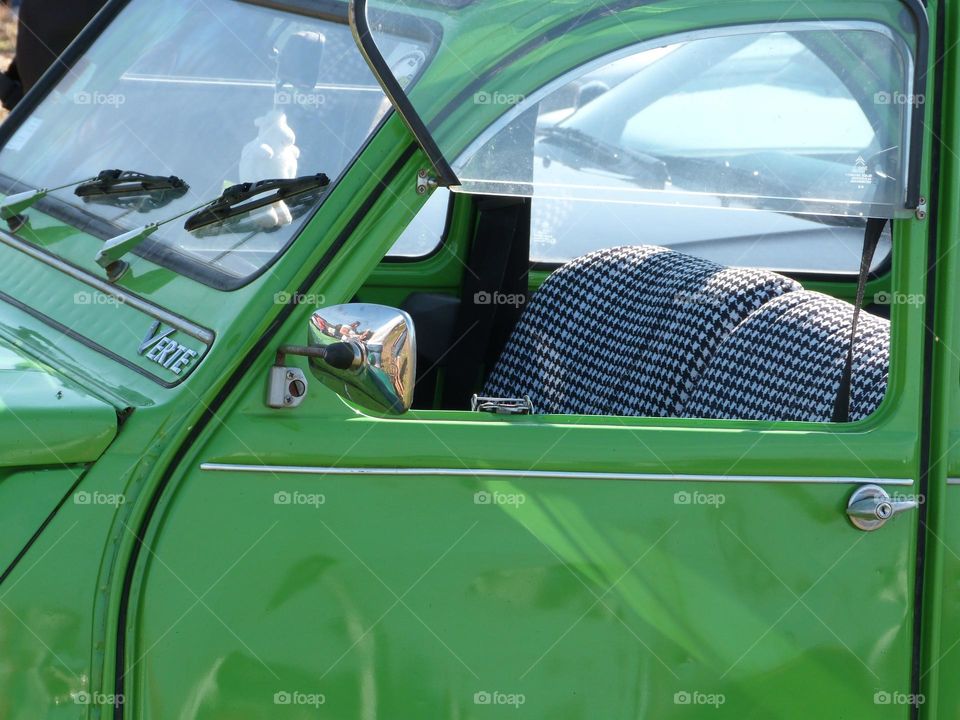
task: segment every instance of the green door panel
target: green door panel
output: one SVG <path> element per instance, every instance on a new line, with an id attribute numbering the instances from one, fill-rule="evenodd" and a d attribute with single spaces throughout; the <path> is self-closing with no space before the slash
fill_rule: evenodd
<path id="1" fill-rule="evenodd" d="M 521 718 L 826 717 L 904 718 L 902 707 L 874 704 L 876 692 L 908 692 L 909 633 L 904 628 L 912 573 L 912 523 L 903 520 L 872 536 L 853 530 L 842 513 L 849 486 L 736 483 L 709 484 L 566 480 L 484 480 L 450 477 L 320 476 L 206 471 L 195 476 L 176 499 L 149 564 L 136 649 L 143 718 L 205 718 L 315 717 L 350 718 L 491 717 L 485 698 L 517 706 Z M 714 504 L 678 504 L 678 492 L 713 499 Z M 230 513 L 210 513 L 229 499 Z"/>
<path id="2" fill-rule="evenodd" d="M 917 513 L 904 513 L 873 534 L 854 530 L 845 513 L 846 500 L 861 483 L 889 482 L 889 492 L 915 493 L 920 453 L 923 309 L 906 303 L 891 307 L 893 335 L 888 396 L 877 414 L 851 425 L 561 416 L 505 417 L 424 410 L 389 419 L 363 414 L 312 379 L 302 406 L 281 412 L 264 407 L 264 384 L 278 345 L 303 342 L 311 308 L 298 309 L 227 399 L 199 440 L 186 450 L 159 498 L 131 578 L 123 657 L 128 718 L 487 718 L 500 709 L 529 718 L 908 718 L 911 687 Z M 892 278 L 901 293 L 922 293 L 926 251 L 924 222 L 898 223 Z M 391 219 L 380 237 L 362 223 L 354 236 L 385 249 L 404 201 L 385 194 L 374 218 Z M 313 290 L 332 304 L 353 298 L 357 273 L 338 272 L 321 279 Z M 346 242 L 337 262 L 354 269 L 375 263 L 358 242 Z M 278 468 L 256 472 L 203 470 L 203 463 Z M 315 473 L 283 472 L 293 466 L 322 468 Z"/>
<path id="3" fill-rule="evenodd" d="M 117 430 L 116 410 L 55 373 L 26 358 L 9 345 L 0 342 L 0 467 L 64 465 L 96 460 L 115 437 Z"/>
<path id="4" fill-rule="evenodd" d="M 475 227 L 475 212 L 470 197 L 452 195 L 450 201 L 454 204 L 446 226 L 443 230 L 441 244 L 425 258 L 387 258 L 376 267 L 357 294 L 357 300 L 400 307 L 412 292 L 428 292 L 459 296 L 462 279 L 466 269 L 467 249 Z"/>
<path id="5" fill-rule="evenodd" d="M 561 416 L 503 417 L 424 410 L 393 419 L 366 416 L 314 381 L 302 406 L 279 412 L 263 407 L 262 383 L 270 357 L 243 382 L 207 439 L 186 455 L 150 528 L 132 592 L 127 669 L 131 717 L 236 718 L 287 717 L 486 718 L 500 709 L 531 718 L 838 717 L 907 718 L 910 687 L 916 513 L 907 513 L 873 534 L 854 530 L 844 513 L 847 500 L 859 484 L 890 481 L 889 492 L 911 494 L 917 476 L 920 355 L 910 352 L 922 330 L 917 307 L 896 306 L 890 398 L 869 420 L 842 428 L 813 424 Z M 924 244 L 904 242 L 894 272 L 906 288 L 917 280 L 907 272 L 922 262 Z M 297 340 L 309 316 L 291 323 L 287 341 Z"/>

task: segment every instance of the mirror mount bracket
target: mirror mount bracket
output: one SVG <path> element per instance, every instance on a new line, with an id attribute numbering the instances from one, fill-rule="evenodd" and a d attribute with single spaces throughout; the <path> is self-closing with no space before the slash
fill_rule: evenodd
<path id="1" fill-rule="evenodd" d="M 287 366 L 287 357 L 291 355 L 325 360 L 328 365 L 339 370 L 348 371 L 361 367 L 365 359 L 363 347 L 356 342 L 346 341 L 323 346 L 282 345 L 277 351 L 274 365 L 270 368 L 267 393 L 267 405 L 272 408 L 281 409 L 298 407 L 306 396 L 308 386 L 305 373 L 297 367 Z"/>
<path id="2" fill-rule="evenodd" d="M 299 406 L 306 396 L 308 388 L 307 378 L 304 372 L 299 368 L 280 365 L 275 365 L 269 370 L 266 404 L 270 407 L 276 409 L 287 409 Z"/>

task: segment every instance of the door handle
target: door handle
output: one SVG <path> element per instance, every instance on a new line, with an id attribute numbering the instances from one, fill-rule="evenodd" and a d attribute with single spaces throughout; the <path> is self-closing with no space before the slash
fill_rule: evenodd
<path id="1" fill-rule="evenodd" d="M 877 485 L 866 485 L 857 488 L 851 496 L 846 509 L 847 514 L 854 526 L 863 531 L 872 531 L 880 528 L 891 518 L 897 514 L 918 507 L 917 499 L 892 498 L 885 489 Z"/>

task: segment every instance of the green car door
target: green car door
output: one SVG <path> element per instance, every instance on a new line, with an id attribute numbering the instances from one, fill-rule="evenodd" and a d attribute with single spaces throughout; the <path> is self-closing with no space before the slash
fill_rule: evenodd
<path id="1" fill-rule="evenodd" d="M 421 408 L 397 416 L 371 411 L 314 381 L 298 406 L 275 410 L 264 403 L 264 385 L 281 344 L 304 344 L 314 307 L 296 308 L 229 392 L 221 395 L 143 507 L 123 590 L 108 605 L 117 623 L 103 674 L 125 698 L 117 718 L 486 718 L 501 715 L 536 718 L 908 718 L 924 703 L 915 666 L 920 480 L 923 470 L 925 306 L 907 302 L 891 304 L 890 376 L 885 399 L 877 412 L 853 424 L 569 415 L 497 415 Z M 386 82 L 408 126 L 395 117 L 384 124 L 347 174 L 357 178 L 393 159 L 380 187 L 358 194 L 341 226 L 337 251 L 309 288 L 328 306 L 349 302 L 423 202 L 417 180 L 425 168 L 443 181 L 443 163 L 457 170 L 466 193 L 518 181 L 509 175 L 464 175 L 492 166 L 456 160 L 491 139 L 530 102 L 590 71 L 649 48 L 711 40 L 723 28 L 745 28 L 761 38 L 811 22 L 839 37 L 864 25 L 908 49 L 901 73 L 927 64 L 927 18 L 918 8 L 892 1 L 880 3 L 670 2 L 586 8 L 572 3 L 424 3 L 416 10 L 377 2 L 369 11 L 413 15 L 418 27 L 442 27 L 444 40 L 416 85 Z M 929 217 L 900 211 L 893 226 L 888 285 L 906 297 L 927 293 Z M 901 512 L 868 532 L 853 525 L 847 505 L 884 493 Z M 930 198 L 930 132 L 915 122 L 906 158 L 917 157 L 912 179 L 920 196 Z M 830 66 L 836 78 L 865 70 L 850 46 Z M 421 152 L 398 152 L 412 141 L 408 127 L 431 138 Z M 915 115 L 932 127 L 932 103 Z M 406 263 L 395 272 L 409 279 L 419 265 Z M 437 259 L 417 260 L 426 274 Z M 497 93 L 514 98 L 497 108 Z"/>

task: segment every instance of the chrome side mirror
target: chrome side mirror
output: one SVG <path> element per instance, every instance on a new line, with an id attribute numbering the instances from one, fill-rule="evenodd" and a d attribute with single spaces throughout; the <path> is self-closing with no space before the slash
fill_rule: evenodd
<path id="1" fill-rule="evenodd" d="M 316 378 L 345 398 L 371 410 L 393 414 L 402 414 L 411 408 L 416 376 L 416 345 L 413 321 L 406 312 L 382 305 L 354 303 L 320 309 L 311 315 L 308 331 L 308 345 L 314 351 L 309 358 L 310 370 Z"/>

